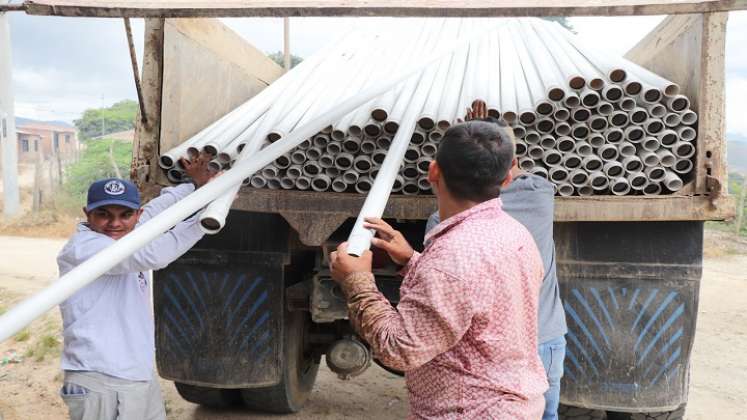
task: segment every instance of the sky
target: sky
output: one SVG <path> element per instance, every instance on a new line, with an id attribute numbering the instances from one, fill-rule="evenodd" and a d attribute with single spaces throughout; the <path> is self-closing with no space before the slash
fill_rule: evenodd
<path id="1" fill-rule="evenodd" d="M 13 75 L 16 115 L 34 119 L 73 121 L 87 108 L 105 106 L 126 98 L 136 99 L 136 95 L 123 23 L 120 19 L 69 18 L 28 16 L 22 13 L 10 13 Z M 727 29 L 726 68 L 726 117 L 727 131 L 747 136 L 747 53 L 743 47 L 747 42 L 747 12 L 731 12 Z M 587 43 L 622 56 L 662 20 L 663 16 L 639 16 L 635 17 L 575 17 L 569 19 L 576 31 Z M 362 23 L 382 26 L 392 18 L 293 18 L 291 22 L 291 50 L 293 54 L 308 57 L 327 43 L 332 42 Z M 241 18 L 222 21 L 262 51 L 270 52 L 282 50 L 282 18 Z M 133 19 L 133 30 L 139 59 L 141 63 L 143 20 Z"/>

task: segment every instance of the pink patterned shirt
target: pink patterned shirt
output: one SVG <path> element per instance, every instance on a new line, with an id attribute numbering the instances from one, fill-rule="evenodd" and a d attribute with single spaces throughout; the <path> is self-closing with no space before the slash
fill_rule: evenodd
<path id="1" fill-rule="evenodd" d="M 386 365 L 405 372 L 411 408 L 409 417 L 415 419 L 540 419 L 544 406 L 543 392 L 548 388 L 543 367 L 537 352 L 537 332 L 538 296 L 543 276 L 542 260 L 530 233 L 518 222 L 502 211 L 499 198 L 480 204 L 443 221 L 427 236 L 428 244 L 422 254 L 415 253 L 403 271 L 404 279 L 400 291 L 401 299 L 396 310 L 377 289 L 371 273 L 353 273 L 344 291 L 347 296 L 350 320 L 357 332 L 371 345 L 375 356 Z"/>

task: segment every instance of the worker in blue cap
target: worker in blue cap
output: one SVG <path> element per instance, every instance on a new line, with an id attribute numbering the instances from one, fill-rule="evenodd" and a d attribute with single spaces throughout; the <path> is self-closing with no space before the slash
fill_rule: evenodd
<path id="1" fill-rule="evenodd" d="M 150 303 L 149 271 L 164 268 L 187 251 L 203 236 L 196 214 L 175 226 L 71 296 L 61 304 L 64 343 L 61 360 L 64 377 L 61 397 L 68 407 L 71 420 L 165 420 L 165 411 L 160 389 L 154 370 L 154 325 Z M 163 189 L 160 195 L 142 207 L 137 187 L 130 181 L 114 178 L 100 180 L 93 183 L 88 190 L 87 205 L 83 208 L 86 218 L 57 257 L 60 276 L 65 274 L 132 231 L 139 224 L 148 220 L 211 180 L 216 174 L 208 169 L 208 157 L 201 156 L 191 161 L 180 162 L 193 182 Z"/>

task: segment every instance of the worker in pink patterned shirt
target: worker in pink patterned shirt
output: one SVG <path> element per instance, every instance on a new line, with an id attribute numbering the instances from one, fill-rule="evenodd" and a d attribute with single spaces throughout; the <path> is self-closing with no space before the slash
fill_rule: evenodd
<path id="1" fill-rule="evenodd" d="M 350 320 L 357 333 L 370 344 L 376 358 L 388 366 L 405 372 L 410 402 L 410 419 L 541 419 L 544 406 L 543 394 L 548 387 L 543 366 L 537 354 L 537 329 L 538 297 L 543 275 L 543 267 L 539 252 L 529 232 L 501 209 L 500 187 L 511 182 L 510 168 L 513 162 L 513 135 L 509 128 L 480 121 L 472 121 L 451 127 L 443 137 L 435 160 L 429 168 L 428 178 L 437 197 L 441 222 L 426 238 L 427 245 L 422 254 L 413 251 L 402 235 L 380 219 L 368 219 L 367 227 L 377 232 L 373 245 L 386 250 L 393 260 L 404 267 L 399 305 L 395 309 L 377 289 L 371 269 L 371 251 L 359 257 L 349 256 L 343 243 L 331 257 L 332 276 L 340 285 L 347 299 Z"/>

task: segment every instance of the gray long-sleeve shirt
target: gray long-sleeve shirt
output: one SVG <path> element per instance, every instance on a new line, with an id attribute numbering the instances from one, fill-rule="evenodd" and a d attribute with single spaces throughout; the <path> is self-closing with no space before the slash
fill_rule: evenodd
<path id="1" fill-rule="evenodd" d="M 503 210 L 526 227 L 536 242 L 542 258 L 545 274 L 540 291 L 538 318 L 539 343 L 544 343 L 561 336 L 567 332 L 567 328 L 564 311 L 560 297 L 556 271 L 555 246 L 553 236 L 554 190 L 551 184 L 543 178 L 530 174 L 522 174 L 512 181 L 501 193 L 501 200 L 503 204 Z M 429 219 L 426 228 L 426 233 L 440 223 L 438 212 L 434 213 Z"/>
<path id="2" fill-rule="evenodd" d="M 64 345 L 61 359 L 62 369 L 74 371 L 93 371 L 119 378 L 137 381 L 147 381 L 153 378 L 154 344 L 154 327 L 150 307 L 150 293 L 146 271 L 165 267 L 191 248 L 203 235 L 195 215 L 175 226 L 89 284 L 78 291 L 60 304 L 63 321 L 63 331 Z M 80 224 L 76 232 L 63 248 L 57 258 L 60 275 L 63 275 L 115 242 L 111 237 L 92 231 L 86 224 Z M 176 187 L 164 189 L 160 196 L 150 201 L 143 209 L 139 224 L 147 221 L 193 191 L 193 184 L 183 184 Z"/>

